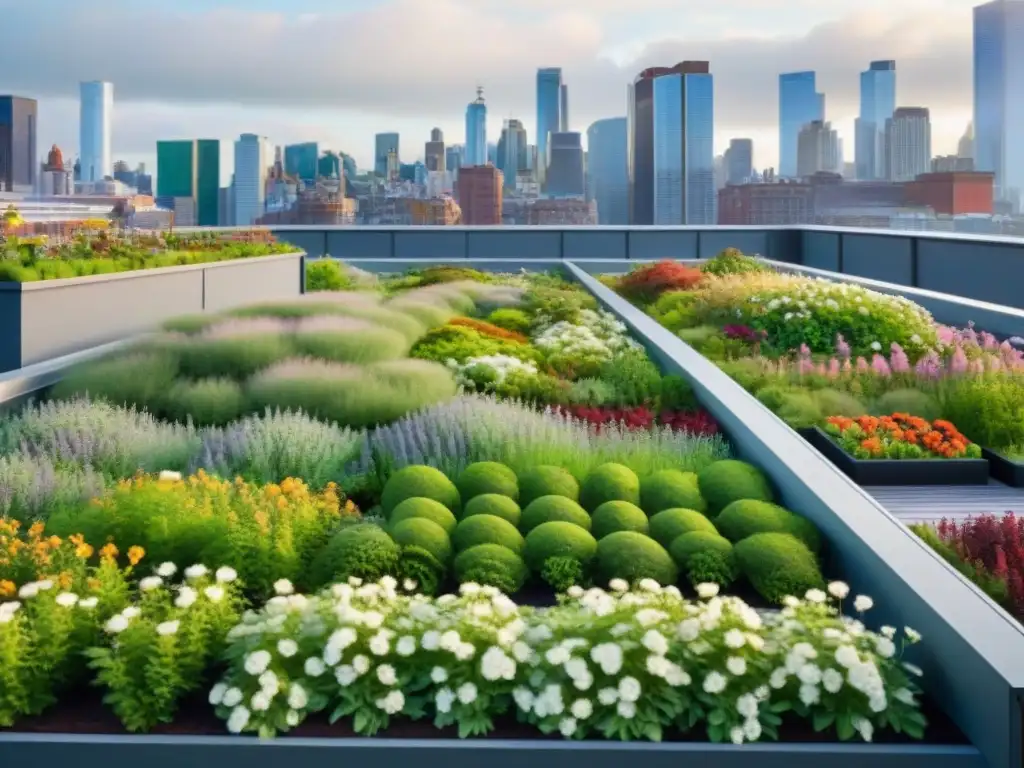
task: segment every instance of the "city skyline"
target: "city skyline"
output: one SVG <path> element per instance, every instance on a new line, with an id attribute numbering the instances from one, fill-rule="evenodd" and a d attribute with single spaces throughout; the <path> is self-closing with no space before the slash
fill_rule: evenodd
<path id="1" fill-rule="evenodd" d="M 521 119 L 533 144 L 536 139 L 535 75 L 538 66 L 560 66 L 571 89 L 571 130 L 584 133 L 594 120 L 625 115 L 626 86 L 647 64 L 672 64 L 685 58 L 710 60 L 716 79 L 715 153 L 720 155 L 733 137 L 753 138 L 755 167 L 777 166 L 777 76 L 782 72 L 814 69 L 818 74 L 818 89 L 826 94 L 827 116 L 845 140 L 848 161 L 853 153 L 853 122 L 858 106 L 858 76 L 872 59 L 897 58 L 899 73 L 897 106 L 926 106 L 932 114 L 934 153 L 952 153 L 971 115 L 971 9 L 976 3 L 966 0 L 906 0 L 898 13 L 880 14 L 886 4 L 866 0 L 865 10 L 849 13 L 854 4 L 840 0 L 825 10 L 796 0 L 785 9 L 758 10 L 747 0 L 724 1 L 712 12 L 694 13 L 692 3 L 643 0 L 629 4 L 565 2 L 554 15 L 534 0 L 526 0 L 521 11 L 508 11 L 490 0 L 446 0 L 434 21 L 405 0 L 332 6 L 341 10 L 324 13 L 324 2 L 297 0 L 288 14 L 269 12 L 286 5 L 265 0 L 245 12 L 229 2 L 175 4 L 176 11 L 154 9 L 142 13 L 119 0 L 54 13 L 53 0 L 29 4 L 0 0 L 0 10 L 25 34 L 70 23 L 92 28 L 116 11 L 117 25 L 154 38 L 138 50 L 151 58 L 148 65 L 133 66 L 133 52 L 114 57 L 87 44 L 87 36 L 72 35 L 66 50 L 33 61 L 33 67 L 9 66 L 25 54 L 18 41 L 0 52 L 5 91 L 40 99 L 39 147 L 57 143 L 70 156 L 78 155 L 76 90 L 80 79 L 112 79 L 118 96 L 114 117 L 114 158 L 154 165 L 156 140 L 212 135 L 226 142 L 253 131 L 280 145 L 312 140 L 352 155 L 362 168 L 371 165 L 374 133 L 396 130 L 417 159 L 432 127 L 441 127 L 450 143 L 463 142 L 465 107 L 479 83 L 488 90 L 488 136 L 498 137 L 505 118 Z M 271 37 L 281 46 L 313 26 L 325 41 L 342 21 L 350 30 L 387 28 L 399 50 L 393 61 L 376 58 L 373 70 L 363 77 L 351 77 L 352 56 L 367 49 L 360 35 L 348 32 L 350 42 L 332 73 L 317 72 L 317 53 L 309 63 L 245 69 Z M 238 55 L 211 74 L 208 63 L 184 62 L 164 35 L 167 30 L 202 40 L 212 29 L 227 37 L 218 48 Z M 690 10 L 689 39 L 664 39 L 680 5 Z M 446 43 L 428 51 L 415 42 L 436 26 L 444 20 Z M 513 30 L 534 25 L 528 59 L 519 47 L 512 52 Z M 406 68 L 408 57 L 428 55 L 432 65 Z M 478 25 L 473 41 L 460 38 L 462 25 Z M 352 104 L 349 113 L 324 107 L 330 102 Z M 163 103 L 141 101 L 147 94 Z M 497 44 L 489 34 L 502 30 Z"/>

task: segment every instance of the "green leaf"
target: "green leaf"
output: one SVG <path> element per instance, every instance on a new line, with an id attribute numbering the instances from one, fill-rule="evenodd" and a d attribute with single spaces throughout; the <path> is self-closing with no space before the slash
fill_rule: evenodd
<path id="1" fill-rule="evenodd" d="M 852 717 L 846 713 L 836 718 L 837 732 L 838 738 L 842 741 L 847 741 L 851 739 L 855 736 L 856 732 L 852 724 Z"/>
<path id="2" fill-rule="evenodd" d="M 816 732 L 820 732 L 825 730 L 831 726 L 835 720 L 835 715 L 831 712 L 816 712 L 813 717 L 813 727 Z"/>
<path id="3" fill-rule="evenodd" d="M 724 724 L 726 720 L 725 714 L 720 710 L 716 709 L 709 714 L 707 720 L 710 725 L 717 726 Z"/>
<path id="4" fill-rule="evenodd" d="M 371 725 L 371 718 L 366 710 L 360 710 L 355 713 L 353 724 L 353 728 L 356 733 L 365 734 Z"/>

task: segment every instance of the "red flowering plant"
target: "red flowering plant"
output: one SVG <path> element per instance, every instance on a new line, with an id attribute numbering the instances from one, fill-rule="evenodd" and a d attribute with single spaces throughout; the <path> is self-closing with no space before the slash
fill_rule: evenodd
<path id="1" fill-rule="evenodd" d="M 948 459 L 981 458 L 981 450 L 979 446 L 969 441 L 952 423 L 942 420 L 929 421 L 906 413 L 895 413 L 890 416 L 864 416 L 856 418 L 833 416 L 826 419 L 824 430 L 848 453 L 855 458 L 864 460 L 879 459 Z"/>
<path id="2" fill-rule="evenodd" d="M 961 520 L 949 520 L 944 518 L 936 527 L 936 532 L 943 543 L 952 549 L 969 568 L 971 578 L 982 585 L 989 594 L 1019 618 L 1024 618 L 1024 518 L 1018 517 L 1011 511 L 1000 517 L 988 514 Z M 1005 593 L 986 584 L 993 579 L 1005 587 Z"/>
<path id="3" fill-rule="evenodd" d="M 656 263 L 640 266 L 620 278 L 617 283 L 617 289 L 620 294 L 632 302 L 645 305 L 654 302 L 664 293 L 671 291 L 680 291 L 693 290 L 704 278 L 703 273 L 698 269 L 670 260 L 664 260 Z"/>
<path id="4" fill-rule="evenodd" d="M 656 412 L 645 406 L 615 408 L 577 405 L 557 406 L 552 410 L 599 427 L 605 425 L 618 424 L 628 429 L 639 430 L 649 430 L 659 426 L 666 426 L 674 431 L 687 432 L 695 435 L 710 436 L 718 433 L 718 423 L 705 411 L 667 411 Z"/>

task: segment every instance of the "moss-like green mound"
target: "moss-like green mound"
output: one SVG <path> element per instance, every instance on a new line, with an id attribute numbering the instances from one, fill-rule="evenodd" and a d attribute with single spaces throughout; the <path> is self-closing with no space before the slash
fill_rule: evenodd
<path id="1" fill-rule="evenodd" d="M 477 515 L 492 515 L 506 520 L 515 526 L 519 525 L 522 513 L 519 505 L 512 499 L 506 496 L 490 493 L 475 496 L 464 505 L 462 513 L 463 519 Z"/>
<path id="2" fill-rule="evenodd" d="M 579 501 L 580 489 L 579 483 L 569 471 L 560 467 L 543 465 L 535 467 L 524 472 L 519 476 L 519 502 L 524 507 L 528 505 L 533 501 L 544 496 L 561 496 L 575 501 Z"/>
<path id="3" fill-rule="evenodd" d="M 744 499 L 752 499 L 770 502 L 775 499 L 768 478 L 756 467 L 743 461 L 727 459 L 715 462 L 702 470 L 698 475 L 699 490 L 707 503 L 711 513 L 716 514 L 734 501 Z"/>
<path id="4" fill-rule="evenodd" d="M 724 586 L 731 584 L 738 576 L 738 569 L 732 545 L 728 540 L 718 534 L 707 531 L 694 531 L 677 536 L 668 549 L 670 554 L 683 572 L 690 583 L 694 585 L 711 582 Z"/>
<path id="5" fill-rule="evenodd" d="M 731 541 L 736 542 L 756 533 L 777 532 L 788 532 L 791 524 L 792 513 L 780 506 L 769 502 L 750 499 L 741 499 L 731 503 L 721 511 L 715 520 L 715 524 L 721 534 Z"/>
<path id="6" fill-rule="evenodd" d="M 385 515 L 389 515 L 398 504 L 406 499 L 419 497 L 432 499 L 439 502 L 453 512 L 458 511 L 460 506 L 460 496 L 457 488 L 444 474 L 435 468 L 422 465 L 412 465 L 400 469 L 389 478 L 384 487 L 381 500 L 381 505 Z"/>
<path id="7" fill-rule="evenodd" d="M 593 469 L 586 477 L 580 489 L 580 503 L 585 509 L 592 511 L 608 501 L 625 501 L 640 506 L 640 481 L 636 474 L 626 466 L 614 463 L 607 463 Z"/>
<path id="8" fill-rule="evenodd" d="M 452 542 L 457 553 L 481 544 L 495 544 L 506 547 L 518 554 L 522 552 L 524 544 L 523 536 L 511 523 L 504 519 L 490 515 L 475 515 L 465 518 L 458 524 L 452 537 Z"/>
<path id="9" fill-rule="evenodd" d="M 481 544 L 461 552 L 454 560 L 454 571 L 460 583 L 472 582 L 495 587 L 507 594 L 513 594 L 521 588 L 528 575 L 528 569 L 519 555 L 505 547 L 495 544 Z"/>
<path id="10" fill-rule="evenodd" d="M 589 532 L 592 524 L 590 516 L 579 504 L 567 498 L 559 496 L 543 496 L 534 500 L 523 510 L 519 526 L 525 535 L 541 524 L 554 521 L 565 521 L 576 525 Z"/>
<path id="11" fill-rule="evenodd" d="M 793 535 L 785 533 L 759 533 L 747 537 L 735 544 L 733 549 L 739 569 L 761 595 L 770 601 L 778 603 L 786 596 L 802 597 L 808 589 L 821 588 L 825 583 L 815 557 L 809 548 Z"/>
<path id="12" fill-rule="evenodd" d="M 566 521 L 553 521 L 539 525 L 527 534 L 525 541 L 524 556 L 529 568 L 539 572 L 550 558 L 561 557 L 571 558 L 585 565 L 590 563 L 597 551 L 598 543 L 589 532 L 578 526 Z"/>
<path id="13" fill-rule="evenodd" d="M 513 470 L 502 464 L 495 462 L 477 462 L 466 467 L 459 476 L 456 485 L 460 494 L 461 500 L 464 504 L 476 496 L 484 494 L 498 494 L 518 501 L 519 495 L 519 489 L 518 480 Z"/>
<path id="14" fill-rule="evenodd" d="M 623 531 L 608 535 L 598 542 L 596 563 L 597 575 L 603 584 L 617 578 L 634 583 L 646 578 L 650 578 L 662 585 L 672 585 L 678 580 L 678 568 L 668 552 L 655 540 L 642 534 L 634 532 Z"/>
<path id="15" fill-rule="evenodd" d="M 676 508 L 691 509 L 702 513 L 706 511 L 707 505 L 700 492 L 696 473 L 673 470 L 662 470 L 653 474 L 641 481 L 641 506 L 647 514 L 652 516 L 664 510 Z"/>
<path id="16" fill-rule="evenodd" d="M 420 497 L 412 497 L 401 502 L 392 510 L 388 523 L 393 526 L 406 519 L 418 517 L 430 520 L 439 525 L 449 536 L 456 529 L 457 520 L 452 512 L 445 506 L 439 502 L 432 499 Z"/>
<path id="17" fill-rule="evenodd" d="M 401 550 L 398 544 L 380 527 L 369 523 L 361 523 L 343 528 L 334 535 L 312 561 L 309 572 L 309 587 L 318 588 L 331 583 L 342 582 L 351 577 L 355 577 L 370 581 L 375 581 L 394 572 L 398 564 Z"/>
<path id="18" fill-rule="evenodd" d="M 418 547 L 430 553 L 439 563 L 446 564 L 451 560 L 452 546 L 448 535 L 441 526 L 427 519 L 414 517 L 403 520 L 390 527 L 390 533 L 393 539 L 402 547 Z"/>
<path id="19" fill-rule="evenodd" d="M 635 505 L 625 501 L 610 501 L 599 506 L 592 515 L 592 532 L 596 538 L 600 539 L 609 534 L 620 531 L 633 531 L 646 534 L 649 528 L 648 518 L 644 511 Z"/>
<path id="20" fill-rule="evenodd" d="M 705 516 L 696 510 L 679 508 L 663 510 L 650 519 L 650 536 L 667 549 L 678 536 L 695 531 L 703 531 L 711 533 L 717 533 L 716 526 Z"/>

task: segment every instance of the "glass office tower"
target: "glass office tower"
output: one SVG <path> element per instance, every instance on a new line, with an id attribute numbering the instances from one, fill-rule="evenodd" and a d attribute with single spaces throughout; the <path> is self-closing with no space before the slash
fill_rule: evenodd
<path id="1" fill-rule="evenodd" d="M 400 161 L 400 137 L 398 133 L 391 132 L 375 134 L 375 143 L 374 172 L 377 176 L 383 177 L 387 176 L 388 170 L 389 154 L 394 151 L 396 158 Z"/>
<path id="2" fill-rule="evenodd" d="M 857 180 L 887 179 L 885 136 L 886 122 L 893 117 L 896 105 L 896 62 L 891 60 L 870 62 L 869 69 L 860 74 L 860 113 L 855 122 L 855 160 Z"/>
<path id="3" fill-rule="evenodd" d="M 487 110 L 482 88 L 477 88 L 477 98 L 467 106 L 466 115 L 466 137 L 465 166 L 479 166 L 486 165 L 488 160 L 488 150 L 486 128 Z"/>
<path id="4" fill-rule="evenodd" d="M 320 154 L 318 145 L 315 141 L 299 144 L 284 146 L 284 167 L 287 174 L 298 178 L 305 182 L 312 184 L 315 180 L 317 175 L 317 165 Z"/>
<path id="5" fill-rule="evenodd" d="M 101 181 L 113 172 L 113 166 L 111 146 L 113 99 L 113 83 L 96 81 L 80 83 L 80 152 L 81 180 L 87 182 Z"/>
<path id="6" fill-rule="evenodd" d="M 558 68 L 540 68 L 537 73 L 536 93 L 537 99 L 537 124 L 536 143 L 538 160 L 536 169 L 538 182 L 545 183 L 547 166 L 549 159 L 549 135 L 560 131 L 562 126 L 561 115 L 563 93 L 562 84 L 562 70 Z"/>
<path id="7" fill-rule="evenodd" d="M 595 121 L 588 129 L 587 193 L 589 197 L 597 202 L 598 221 L 599 225 L 625 225 L 629 223 L 628 164 L 628 129 L 626 116 Z"/>
<path id="8" fill-rule="evenodd" d="M 824 121 L 824 95 L 818 92 L 816 86 L 816 73 L 812 71 L 779 74 L 779 166 L 776 174 L 784 178 L 795 178 L 797 174 L 797 144 L 800 131 L 805 125 L 815 121 Z"/>

